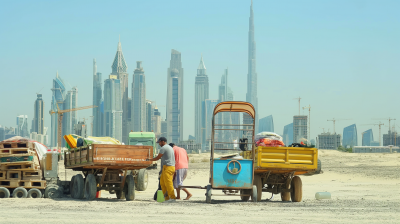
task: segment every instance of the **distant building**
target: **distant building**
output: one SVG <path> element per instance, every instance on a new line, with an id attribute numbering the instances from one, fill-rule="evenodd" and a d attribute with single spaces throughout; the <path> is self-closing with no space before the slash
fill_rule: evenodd
<path id="1" fill-rule="evenodd" d="M 132 107 L 131 111 L 132 111 L 131 117 L 133 120 L 133 126 L 130 128 L 135 132 L 145 131 L 147 130 L 146 125 L 147 127 L 146 118 L 146 88 L 144 71 L 142 67 L 141 61 L 137 61 L 137 66 L 135 70 L 133 75 L 132 90 Z"/>
<path id="2" fill-rule="evenodd" d="M 308 139 L 307 132 L 307 116 L 302 115 L 298 115 L 293 117 L 293 140 L 295 143 L 299 143 L 305 139 L 307 140 Z"/>
<path id="3" fill-rule="evenodd" d="M 182 141 L 176 144 L 179 147 L 184 148 L 187 152 L 188 153 L 198 153 L 200 152 L 202 147 L 201 144 L 202 143 L 196 143 L 196 141 L 194 140 L 189 140 L 187 141 Z"/>
<path id="4" fill-rule="evenodd" d="M 201 58 L 200 63 L 197 69 L 197 75 L 195 79 L 195 114 L 194 118 L 195 124 L 195 131 L 196 141 L 197 143 L 201 143 L 203 138 L 202 131 L 202 109 L 203 101 L 204 101 L 209 98 L 209 85 L 207 73 L 205 65 L 203 59 L 202 55 Z"/>
<path id="5" fill-rule="evenodd" d="M 282 138 L 283 136 L 283 141 L 286 146 L 291 145 L 293 142 L 293 123 L 289 124 L 285 126 L 284 127 L 283 135 Z"/>
<path id="6" fill-rule="evenodd" d="M 371 146 L 380 146 L 380 145 L 379 141 L 372 141 L 371 144 Z"/>
<path id="7" fill-rule="evenodd" d="M 28 126 L 28 116 L 26 115 L 19 115 L 16 120 L 17 128 L 17 135 L 28 138 L 29 137 Z"/>
<path id="8" fill-rule="evenodd" d="M 96 61 L 94 58 L 93 65 L 93 105 L 98 107 L 96 107 L 92 108 L 93 124 L 93 133 L 90 134 L 93 136 L 103 136 L 102 129 L 102 125 L 103 119 L 101 111 L 101 105 L 103 94 L 102 86 L 103 84 L 102 77 L 102 73 L 97 72 L 97 66 Z"/>
<path id="9" fill-rule="evenodd" d="M 207 99 L 204 101 L 203 108 L 204 110 L 203 115 L 204 117 L 203 118 L 204 124 L 203 122 L 204 134 L 205 138 L 203 138 L 203 140 L 202 145 L 205 150 L 210 150 L 209 145 L 210 140 L 211 142 L 212 130 L 212 124 L 213 112 L 215 107 L 218 103 L 218 100 L 213 100 Z M 218 138 L 216 134 L 215 139 L 217 142 L 218 140 Z"/>
<path id="10" fill-rule="evenodd" d="M 322 133 L 319 135 L 318 136 L 318 148 L 321 149 L 329 149 L 336 150 L 341 144 L 341 135 L 339 134 L 331 133 L 327 132 L 329 133 Z"/>
<path id="11" fill-rule="evenodd" d="M 342 143 L 343 147 L 347 148 L 351 148 L 358 145 L 357 136 L 357 129 L 355 124 L 353 124 L 349 126 L 344 128 L 343 133 L 343 141 Z"/>
<path id="12" fill-rule="evenodd" d="M 53 78 L 52 96 L 51 111 L 57 112 L 59 107 L 60 110 L 66 109 L 64 108 L 65 90 L 66 90 L 65 85 L 63 81 L 57 71 L 56 76 L 54 80 Z M 52 147 L 56 147 L 58 142 L 57 141 L 58 119 L 58 115 L 59 114 L 55 113 L 51 115 L 51 141 L 50 146 Z"/>
<path id="13" fill-rule="evenodd" d="M 274 128 L 273 117 L 274 116 L 270 115 L 269 116 L 262 118 L 259 120 L 259 132 L 274 132 Z"/>
<path id="14" fill-rule="evenodd" d="M 389 131 L 388 134 L 383 134 L 383 146 L 387 146 L 391 145 L 396 146 L 400 146 L 400 137 L 397 133 L 396 131 Z"/>
<path id="15" fill-rule="evenodd" d="M 6 140 L 5 139 L 6 132 L 4 127 L 0 126 L 0 141 Z"/>
<path id="16" fill-rule="evenodd" d="M 76 124 L 75 124 L 74 128 L 75 134 L 83 137 L 87 137 L 87 126 L 85 122 L 84 121 L 80 121 Z"/>
<path id="17" fill-rule="evenodd" d="M 369 129 L 369 130 L 362 132 L 362 146 L 372 146 L 372 142 L 374 141 L 372 129 Z"/>
<path id="18" fill-rule="evenodd" d="M 161 120 L 162 122 L 161 113 L 159 111 L 157 106 L 155 106 L 154 109 L 154 113 L 152 119 L 153 132 L 154 132 L 157 138 L 160 137 L 161 133 Z"/>
<path id="19" fill-rule="evenodd" d="M 167 132 L 167 140 L 170 142 L 180 142 L 183 138 L 183 74 L 183 70 L 181 60 L 181 53 L 175 50 L 171 50 L 171 54 L 170 67 L 168 68 L 167 81 L 167 101 L 166 110 Z"/>
<path id="20" fill-rule="evenodd" d="M 72 134 L 75 132 L 74 129 L 74 125 L 78 123 L 77 117 L 78 119 L 77 111 L 72 111 L 70 112 L 64 113 L 63 118 L 63 123 L 62 127 L 63 131 L 63 135 Z M 78 100 L 78 91 L 77 87 L 73 87 L 72 90 L 68 91 L 65 97 L 64 104 L 64 109 L 70 109 L 77 108 Z M 62 138 L 63 145 L 65 145 L 65 140 Z"/>
<path id="21" fill-rule="evenodd" d="M 116 54 L 112 66 L 112 72 L 110 75 L 116 76 L 116 79 L 120 80 L 119 83 L 121 94 L 119 95 L 122 107 L 120 111 L 122 114 L 122 124 L 117 125 L 122 125 L 121 127 L 115 126 L 118 132 L 121 128 L 122 132 L 120 141 L 127 143 L 130 130 L 128 119 L 128 82 L 128 76 L 129 76 L 127 71 L 128 67 L 124 58 L 122 50 L 121 43 L 119 40 Z"/>
<path id="22" fill-rule="evenodd" d="M 37 94 L 37 98 L 34 104 L 34 116 L 32 124 L 32 131 L 37 133 L 39 134 L 43 134 L 44 122 L 44 102 L 42 98 L 42 94 Z"/>
<path id="23" fill-rule="evenodd" d="M 196 140 L 196 138 L 194 136 L 190 135 L 189 134 L 188 140 Z"/>
<path id="24" fill-rule="evenodd" d="M 122 108 L 121 85 L 120 80 L 115 76 L 110 74 L 109 79 L 105 79 L 104 90 L 104 135 L 109 137 L 113 137 L 122 142 Z"/>
<path id="25" fill-rule="evenodd" d="M 167 134 L 167 123 L 168 125 L 167 121 L 161 121 L 161 132 L 160 137 L 168 137 Z M 169 142 L 169 141 L 167 138 L 168 142 Z"/>
<path id="26" fill-rule="evenodd" d="M 149 100 L 146 100 L 146 128 L 147 132 L 153 132 L 152 119 L 154 115 L 154 113 L 155 103 Z"/>

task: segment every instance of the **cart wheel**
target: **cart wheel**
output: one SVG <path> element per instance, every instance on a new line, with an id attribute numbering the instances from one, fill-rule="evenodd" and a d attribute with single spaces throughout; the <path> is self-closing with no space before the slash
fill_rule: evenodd
<path id="1" fill-rule="evenodd" d="M 261 201 L 262 195 L 262 186 L 263 188 L 262 180 L 260 175 L 254 175 L 253 187 L 254 186 L 256 186 L 257 194 L 256 193 L 257 197 L 257 201 Z M 251 200 L 254 201 L 254 199 Z"/>
<path id="2" fill-rule="evenodd" d="M 27 190 L 26 189 L 22 187 L 17 187 L 19 188 L 14 189 L 12 196 L 14 198 L 26 198 L 28 194 Z"/>
<path id="3" fill-rule="evenodd" d="M 126 180 L 125 182 L 123 192 L 124 190 L 125 197 L 127 201 L 133 201 L 135 198 L 135 186 L 134 177 L 131 175 L 127 175 Z"/>
<path id="4" fill-rule="evenodd" d="M 28 193 L 27 197 L 30 198 L 42 198 L 42 192 L 39 190 L 35 188 L 33 188 L 29 190 Z"/>
<path id="5" fill-rule="evenodd" d="M 255 185 L 253 185 L 252 194 L 252 202 L 258 202 L 258 187 Z"/>
<path id="6" fill-rule="evenodd" d="M 8 189 L 3 187 L 0 187 L 0 198 L 8 198 L 10 197 L 10 193 Z"/>
<path id="7" fill-rule="evenodd" d="M 246 194 L 251 195 L 251 190 L 246 189 L 242 189 L 241 191 L 240 189 L 240 194 Z M 245 202 L 249 200 L 250 198 L 250 196 L 240 196 L 242 201 L 246 201 Z"/>
<path id="8" fill-rule="evenodd" d="M 61 198 L 63 194 L 63 188 L 59 186 L 54 184 L 49 184 L 51 185 L 47 185 L 47 186 L 44 193 L 44 197 L 46 198 L 50 198 L 52 199 L 57 198 Z"/>
<path id="9" fill-rule="evenodd" d="M 211 203 L 211 199 L 212 191 L 211 185 L 207 185 L 206 196 L 206 203 Z"/>
<path id="10" fill-rule="evenodd" d="M 317 169 L 315 172 L 315 174 L 320 174 L 321 172 L 322 166 L 320 158 L 319 160 L 318 158 Z"/>
<path id="11" fill-rule="evenodd" d="M 302 182 L 300 178 L 301 177 L 296 176 L 292 178 L 291 185 L 292 193 L 291 191 L 291 196 L 292 202 L 301 202 L 302 198 Z"/>
<path id="12" fill-rule="evenodd" d="M 290 201 L 290 196 L 291 198 L 290 193 L 292 192 L 281 192 L 281 200 L 284 201 Z M 284 189 L 290 189 L 290 180 L 289 177 L 285 184 Z"/>
<path id="13" fill-rule="evenodd" d="M 72 198 L 76 197 L 74 195 L 73 187 L 75 176 L 76 175 L 72 176 L 69 187 L 69 190 L 71 198 Z"/>
<path id="14" fill-rule="evenodd" d="M 147 189 L 148 181 L 148 173 L 146 169 L 140 169 L 138 173 L 137 180 L 137 190 L 140 191 L 145 191 Z"/>
<path id="15" fill-rule="evenodd" d="M 96 198 L 97 190 L 97 185 L 95 177 L 93 174 L 88 174 L 86 178 L 85 185 L 85 198 L 88 200 L 94 200 Z"/>
<path id="16" fill-rule="evenodd" d="M 73 186 L 73 193 L 72 193 L 74 197 L 72 198 L 77 199 L 83 199 L 84 197 L 84 180 L 82 174 L 79 174 L 75 175 Z"/>

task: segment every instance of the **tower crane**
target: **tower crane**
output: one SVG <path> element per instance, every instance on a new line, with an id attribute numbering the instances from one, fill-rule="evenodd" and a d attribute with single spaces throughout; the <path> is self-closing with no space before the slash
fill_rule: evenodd
<path id="1" fill-rule="evenodd" d="M 381 126 L 385 124 L 380 122 L 377 124 L 362 124 L 365 125 L 378 125 L 379 127 L 379 146 L 381 146 Z"/>
<path id="2" fill-rule="evenodd" d="M 297 98 L 293 98 L 297 100 L 298 100 L 299 104 L 299 116 L 300 114 L 300 100 L 303 99 L 299 97 Z"/>
<path id="3" fill-rule="evenodd" d="M 50 111 L 50 115 L 57 114 L 58 116 L 58 121 L 57 138 L 57 142 L 59 151 L 61 150 L 61 146 L 62 128 L 62 124 L 63 114 L 66 113 L 81 110 L 93 108 L 98 106 L 90 105 L 92 106 L 87 106 L 75 108 L 70 109 L 62 110 L 59 109 L 58 103 L 56 103 L 57 107 L 57 111 L 52 110 Z"/>
<path id="4" fill-rule="evenodd" d="M 333 121 L 333 133 L 336 134 L 335 129 L 335 123 L 336 121 L 345 120 L 352 120 L 350 119 L 337 119 L 333 118 L 332 120 L 326 120 L 329 121 Z"/>

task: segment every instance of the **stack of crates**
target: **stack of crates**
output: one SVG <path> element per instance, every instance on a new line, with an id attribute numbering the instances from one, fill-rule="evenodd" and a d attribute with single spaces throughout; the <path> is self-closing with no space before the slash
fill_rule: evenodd
<path id="1" fill-rule="evenodd" d="M 46 182 L 43 177 L 41 168 L 40 167 L 39 158 L 35 149 L 35 144 L 31 142 L 25 142 L 5 143 L 1 142 L 0 145 L 0 187 L 4 187 L 12 190 L 16 188 L 20 187 L 28 189 L 34 188 L 42 190 L 46 188 Z"/>

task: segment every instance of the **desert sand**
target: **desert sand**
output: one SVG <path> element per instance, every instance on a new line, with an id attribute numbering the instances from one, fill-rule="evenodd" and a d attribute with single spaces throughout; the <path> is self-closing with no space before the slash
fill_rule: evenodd
<path id="1" fill-rule="evenodd" d="M 205 204 L 205 190 L 189 189 L 194 196 L 188 201 L 179 200 L 175 203 L 158 203 L 152 200 L 155 191 L 158 183 L 158 170 L 149 170 L 149 184 L 147 190 L 142 192 L 136 191 L 136 201 L 116 200 L 115 195 L 102 190 L 102 197 L 93 201 L 75 200 L 68 197 L 54 200 L 50 199 L 0 199 L 0 223 L 130 223 L 134 222 L 153 223 L 249 223 L 261 222 L 290 223 L 399 223 L 400 217 L 400 154 L 359 154 L 347 153 L 329 150 L 319 150 L 319 157 L 322 162 L 322 174 L 310 176 L 301 176 L 303 184 L 303 201 L 298 203 L 288 202 L 281 202 L 280 195 L 275 195 L 271 201 L 265 200 L 271 198 L 271 193 L 264 193 L 262 202 L 242 202 L 239 197 L 213 197 L 212 204 Z M 209 154 L 190 155 L 189 175 L 184 185 L 199 185 L 204 186 L 208 184 L 209 168 Z M 330 192 L 333 197 L 329 200 L 315 200 L 315 192 Z M 66 174 L 61 164 L 60 171 L 60 179 L 70 179 L 74 172 L 68 170 Z M 186 196 L 182 191 L 182 197 Z"/>

